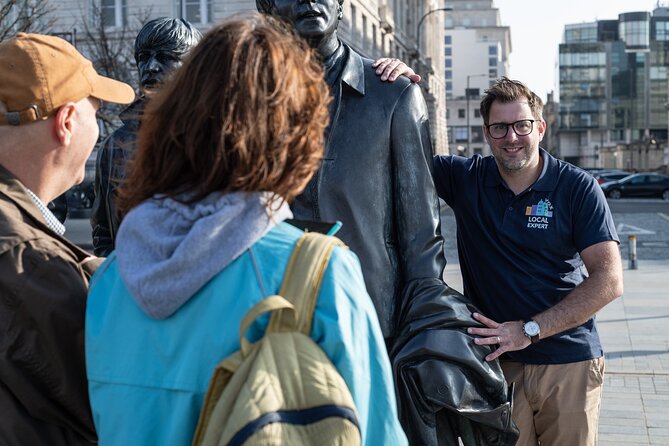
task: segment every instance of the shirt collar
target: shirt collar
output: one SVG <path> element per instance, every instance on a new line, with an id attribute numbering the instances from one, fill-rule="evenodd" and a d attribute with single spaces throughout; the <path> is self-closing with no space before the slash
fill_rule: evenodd
<path id="1" fill-rule="evenodd" d="M 346 53 L 343 59 L 344 66 L 341 75 L 341 81 L 357 92 L 361 95 L 365 96 L 365 89 L 364 66 L 363 61 L 361 56 L 345 44 L 343 42 L 340 46 L 344 47 Z"/>
<path id="2" fill-rule="evenodd" d="M 554 190 L 557 183 L 559 168 L 557 160 L 541 147 L 539 147 L 539 153 L 543 160 L 543 166 L 542 171 L 539 177 L 529 189 L 543 191 L 550 191 Z M 488 162 L 486 175 L 485 186 L 494 187 L 504 184 L 493 156 L 486 157 Z"/>
<path id="3" fill-rule="evenodd" d="M 53 231 L 62 237 L 65 233 L 65 227 L 55 216 L 48 208 L 31 190 L 26 188 L 27 192 L 33 201 L 37 206 L 42 214 L 48 227 Z"/>

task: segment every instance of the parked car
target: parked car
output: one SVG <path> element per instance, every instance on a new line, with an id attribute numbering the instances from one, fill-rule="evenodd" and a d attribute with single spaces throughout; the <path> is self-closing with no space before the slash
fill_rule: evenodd
<path id="1" fill-rule="evenodd" d="M 637 173 L 616 181 L 612 181 L 601 184 L 602 189 L 607 197 L 614 199 L 625 197 L 659 197 L 669 201 L 669 176 L 655 173 Z"/>
<path id="2" fill-rule="evenodd" d="M 68 215 L 73 218 L 90 218 L 93 202 L 95 197 L 94 194 L 94 184 L 90 181 L 85 181 L 80 184 L 73 187 L 66 192 L 68 209 Z"/>
<path id="3" fill-rule="evenodd" d="M 68 215 L 68 206 L 67 193 L 64 193 L 47 204 L 47 207 L 61 223 L 64 223 Z"/>
<path id="4" fill-rule="evenodd" d="M 604 170 L 594 174 L 593 175 L 600 185 L 601 184 L 612 181 L 620 180 L 632 174 L 628 172 L 617 170 Z"/>

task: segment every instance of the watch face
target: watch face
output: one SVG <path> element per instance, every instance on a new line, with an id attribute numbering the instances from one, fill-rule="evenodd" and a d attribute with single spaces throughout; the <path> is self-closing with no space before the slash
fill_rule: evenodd
<path id="1" fill-rule="evenodd" d="M 527 322 L 524 325 L 524 330 L 528 336 L 532 337 L 538 335 L 540 332 L 540 328 L 537 322 L 536 322 L 532 320 Z"/>

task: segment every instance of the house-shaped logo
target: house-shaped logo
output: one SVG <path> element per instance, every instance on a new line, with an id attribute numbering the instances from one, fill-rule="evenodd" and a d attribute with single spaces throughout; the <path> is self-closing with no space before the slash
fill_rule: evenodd
<path id="1" fill-rule="evenodd" d="M 553 207 L 551 203 L 547 200 L 540 200 L 536 205 L 528 206 L 526 208 L 526 216 L 549 217 L 553 217 Z"/>

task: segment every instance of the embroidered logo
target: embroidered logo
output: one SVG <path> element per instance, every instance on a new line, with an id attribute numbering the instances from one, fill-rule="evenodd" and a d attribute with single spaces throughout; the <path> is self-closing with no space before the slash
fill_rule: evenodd
<path id="1" fill-rule="evenodd" d="M 548 229 L 549 219 L 553 217 L 553 206 L 548 199 L 541 199 L 536 205 L 528 206 L 526 208 L 526 215 L 528 218 L 527 228 L 536 229 Z"/>

